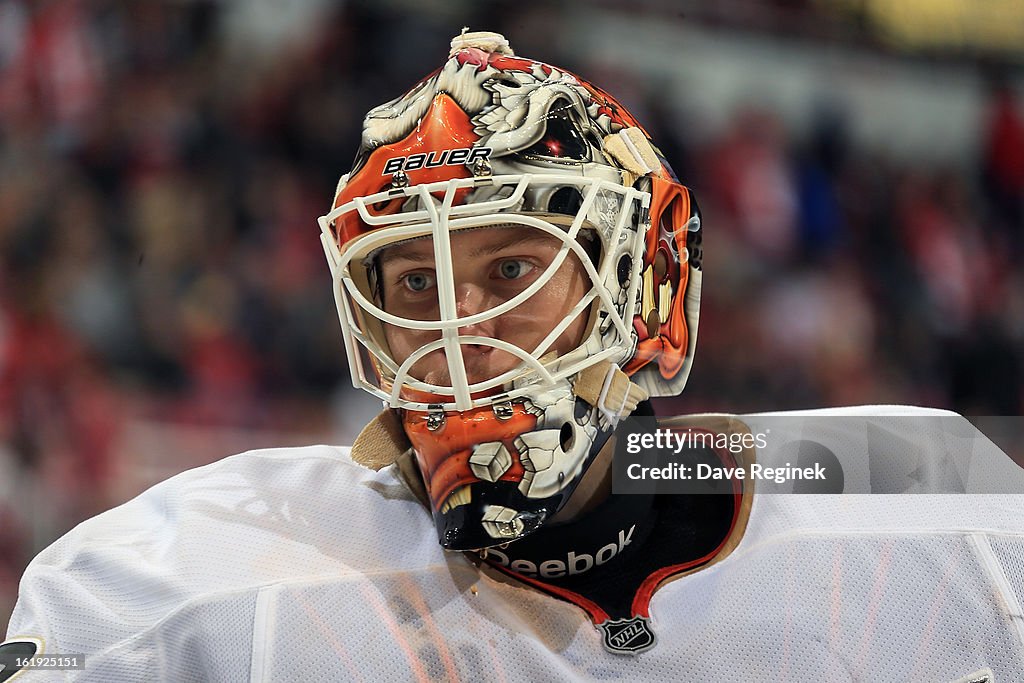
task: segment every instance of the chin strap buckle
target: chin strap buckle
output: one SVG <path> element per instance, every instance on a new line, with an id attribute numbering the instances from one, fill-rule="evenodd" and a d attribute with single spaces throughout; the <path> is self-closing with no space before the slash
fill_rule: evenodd
<path id="1" fill-rule="evenodd" d="M 514 417 L 514 409 L 511 401 L 502 401 L 504 402 L 493 403 L 492 408 L 495 417 L 500 421 L 506 421 Z"/>
<path id="2" fill-rule="evenodd" d="M 426 420 L 427 429 L 432 432 L 436 432 L 444 427 L 446 423 L 446 414 L 440 404 L 431 404 L 429 407 L 430 411 L 427 415 Z"/>

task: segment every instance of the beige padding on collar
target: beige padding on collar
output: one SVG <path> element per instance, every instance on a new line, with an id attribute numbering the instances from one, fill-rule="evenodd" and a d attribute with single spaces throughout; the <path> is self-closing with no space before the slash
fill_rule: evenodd
<path id="1" fill-rule="evenodd" d="M 410 449 L 411 445 L 406 435 L 400 418 L 397 412 L 391 409 L 385 409 L 372 420 L 367 425 L 356 438 L 351 450 L 351 458 L 357 463 L 377 471 L 397 461 L 401 455 Z"/>

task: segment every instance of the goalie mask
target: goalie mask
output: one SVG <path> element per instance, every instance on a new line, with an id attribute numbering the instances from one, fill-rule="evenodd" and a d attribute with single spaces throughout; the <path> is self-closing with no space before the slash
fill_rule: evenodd
<path id="1" fill-rule="evenodd" d="M 514 55 L 503 38 L 491 32 L 457 36 L 447 63 L 406 94 L 367 113 L 355 166 L 340 181 L 331 212 L 319 219 L 354 384 L 383 400 L 407 436 L 424 483 L 442 546 L 452 550 L 479 549 L 518 539 L 536 530 L 562 508 L 618 422 L 648 396 L 678 395 L 689 373 L 695 341 L 700 290 L 700 219 L 695 203 L 636 120 L 604 91 L 563 70 Z"/>

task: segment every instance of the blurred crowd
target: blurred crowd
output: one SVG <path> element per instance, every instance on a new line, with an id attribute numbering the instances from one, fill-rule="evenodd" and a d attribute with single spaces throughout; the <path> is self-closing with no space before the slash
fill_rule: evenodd
<path id="1" fill-rule="evenodd" d="M 446 17 L 356 3 L 320 10 L 304 35 L 267 51 L 225 37 L 229 2 L 36 2 L 0 0 L 0 546 L 0 624 L 15 596 L 17 580 L 34 551 L 70 525 L 111 505 L 126 424 L 143 419 L 172 425 L 352 435 L 360 430 L 345 407 L 363 399 L 351 390 L 315 217 L 326 211 L 335 183 L 354 156 L 363 112 L 403 91 L 442 59 L 455 28 Z M 921 404 L 986 415 L 1021 415 L 1024 372 L 1024 117 L 1009 87 L 993 78 L 981 153 L 955 168 L 915 165 L 851 146 L 842 112 L 822 110 L 802 137 L 789 134 L 770 110 L 743 109 L 713 139 L 694 139 L 654 97 L 633 103 L 683 182 L 693 187 L 704 211 L 706 273 L 697 360 L 685 395 L 661 403 L 662 412 L 769 410 L 869 403 Z M 520 53 L 566 65 L 597 80 L 584 63 L 546 42 L 541 14 L 510 21 L 513 5 L 496 3 L 474 9 L 473 28 L 503 27 Z"/>

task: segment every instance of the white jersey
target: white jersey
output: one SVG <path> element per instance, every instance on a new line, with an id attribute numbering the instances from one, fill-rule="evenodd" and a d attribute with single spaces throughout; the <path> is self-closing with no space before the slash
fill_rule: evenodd
<path id="1" fill-rule="evenodd" d="M 147 681 L 648 680 L 787 681 L 1021 681 L 1024 670 L 1024 497 L 1016 495 L 754 495 L 747 520 L 727 558 L 661 586 L 649 604 L 657 645 L 635 657 L 611 654 L 583 610 L 440 549 L 431 519 L 391 469 L 374 472 L 352 463 L 345 448 L 317 447 L 247 452 L 173 477 L 127 503 L 78 526 L 35 559 L 25 574 L 7 639 L 34 639 L 47 656 L 85 654 L 85 670 L 23 670 L 19 680 Z"/>

